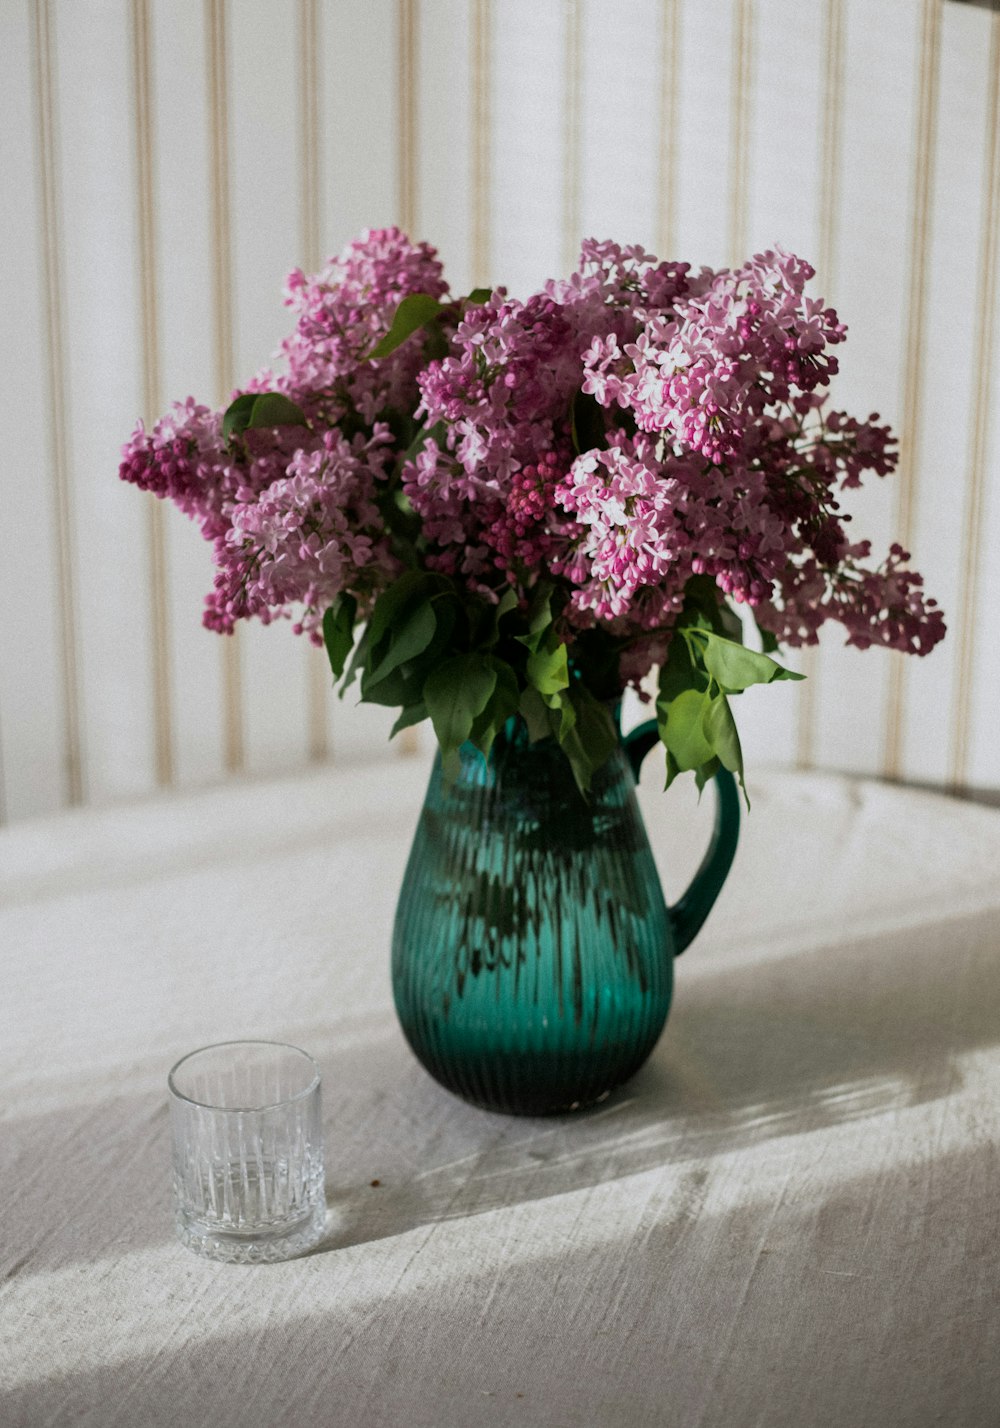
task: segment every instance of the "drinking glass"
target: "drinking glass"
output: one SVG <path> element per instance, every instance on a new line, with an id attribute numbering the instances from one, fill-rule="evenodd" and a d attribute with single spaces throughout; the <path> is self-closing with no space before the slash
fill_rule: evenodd
<path id="1" fill-rule="evenodd" d="M 296 1047 L 265 1040 L 224 1042 L 187 1054 L 170 1071 L 175 1220 L 179 1239 L 193 1251 L 214 1259 L 240 1263 L 281 1260 L 300 1253 L 316 1244 L 324 1233 L 325 1205 L 319 1069 L 311 1057 Z"/>

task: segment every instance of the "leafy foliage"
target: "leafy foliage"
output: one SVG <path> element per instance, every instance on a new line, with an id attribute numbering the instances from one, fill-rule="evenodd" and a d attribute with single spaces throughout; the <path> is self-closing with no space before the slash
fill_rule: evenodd
<path id="1" fill-rule="evenodd" d="M 447 576 L 410 569 L 380 596 L 347 666 L 355 635 L 355 601 L 343 595 L 326 614 L 322 630 L 334 680 L 342 680 L 341 695 L 360 674 L 362 700 L 401 708 L 391 734 L 430 718 L 441 749 L 446 773 L 456 775 L 461 747 L 469 743 L 486 756 L 509 719 L 522 718 L 532 743 L 552 737 L 561 745 L 583 793 L 616 745 L 617 734 L 609 700 L 591 688 L 593 672 L 573 659 L 549 588 L 539 588 L 530 602 L 520 604 L 510 589 L 495 603 L 472 601 Z M 800 678 L 765 654 L 750 649 L 711 628 L 700 590 L 695 585 L 660 672 L 657 711 L 660 736 L 667 752 L 667 786 L 682 772 L 693 772 L 700 790 L 721 765 L 743 778 L 743 758 L 729 699 L 753 685 Z M 717 605 L 710 618 L 732 629 Z"/>
<path id="2" fill-rule="evenodd" d="M 657 713 L 660 736 L 667 750 L 667 788 L 680 772 L 693 771 L 700 791 L 721 765 L 738 775 L 746 797 L 742 751 L 729 699 L 755 684 L 767 684 L 780 680 L 797 680 L 804 677 L 782 667 L 768 655 L 750 649 L 708 627 L 706 616 L 699 613 L 691 624 L 681 624 L 671 643 L 667 659 L 660 671 Z"/>
<path id="3" fill-rule="evenodd" d="M 425 293 L 417 293 L 403 298 L 396 311 L 390 330 L 372 350 L 369 356 L 374 359 L 383 359 L 389 356 L 411 336 L 434 321 L 442 312 L 442 304 L 435 298 Z"/>
<path id="4" fill-rule="evenodd" d="M 499 288 L 452 296 L 435 250 L 391 227 L 369 230 L 311 278 L 296 268 L 286 290 L 297 324 L 282 345 L 281 390 L 244 391 L 222 414 L 189 399 L 148 429 L 140 422 L 123 453 L 122 479 L 179 504 L 211 542 L 216 575 L 202 617 L 208 628 L 231 634 L 241 620 L 293 617 L 295 630 L 326 646 L 334 681 L 398 712 L 395 731 L 430 718 L 451 770 L 465 744 L 487 755 L 509 720 L 561 748 L 585 791 L 618 737 L 612 712 L 623 691 L 658 672 L 657 726 L 666 750 L 667 782 L 691 771 L 699 787 L 722 767 L 744 772 L 731 701 L 750 687 L 798 678 L 775 659 L 779 643 L 813 643 L 821 624 L 837 619 L 855 644 L 925 654 L 944 636 L 944 617 L 898 544 L 875 570 L 861 563 L 868 543 L 849 541 L 839 498 L 869 471 L 886 476 L 898 459 L 890 429 L 828 408 L 826 389 L 846 330 L 833 309 L 804 294 L 812 266 L 782 250 L 756 254 L 742 266 L 699 273 L 609 241 L 586 240 L 571 281 L 551 283 L 522 301 Z M 761 616 L 761 648 L 749 649 L 731 603 Z"/>
<path id="5" fill-rule="evenodd" d="M 280 393 L 267 392 L 263 393 L 246 393 L 234 399 L 223 416 L 222 429 L 223 440 L 227 441 L 248 429 L 265 429 L 288 425 L 306 425 L 306 415 L 298 405 Z"/>
<path id="6" fill-rule="evenodd" d="M 431 357 L 444 355 L 447 345 L 440 342 L 442 334 L 440 323 L 447 314 L 485 303 L 492 293 L 489 288 L 478 288 L 456 303 L 444 303 L 427 293 L 413 293 L 403 298 L 397 307 L 389 330 L 368 354 L 370 359 L 382 360 L 392 355 L 402 344 L 419 331 L 428 331 Z"/>
<path id="7" fill-rule="evenodd" d="M 565 594 L 541 574 L 525 597 L 508 585 L 492 600 L 423 565 L 422 536 L 400 486 L 400 473 L 429 440 L 442 441 L 441 422 L 400 434 L 407 444 L 379 498 L 385 520 L 408 567 L 377 599 L 355 645 L 356 601 L 341 595 L 323 618 L 323 636 L 333 675 L 343 694 L 359 677 L 362 700 L 400 709 L 392 734 L 430 718 L 449 777 L 458 773 L 462 745 L 473 745 L 485 758 L 508 720 L 523 719 L 531 742 L 553 738 L 565 752 L 580 790 L 587 793 L 594 775 L 614 750 L 618 735 L 611 709 L 620 695 L 622 641 L 599 627 L 582 631 L 570 626 L 564 616 Z M 682 772 L 693 771 L 699 790 L 721 765 L 743 778 L 743 759 L 729 699 L 753 685 L 800 678 L 777 663 L 768 652 L 755 652 L 742 643 L 742 624 L 708 576 L 691 576 L 685 588 L 685 602 L 660 670 L 657 707 L 659 733 L 667 754 L 667 786 Z M 438 326 L 450 308 L 424 293 L 401 301 L 388 334 L 369 355 L 384 358 L 417 332 Z M 570 414 L 572 436 L 577 448 L 604 445 L 604 413 L 593 399 L 578 393 Z M 242 399 L 233 428 L 256 419 L 257 412 Z M 487 300 L 486 289 L 473 292 L 460 307 Z"/>
<path id="8" fill-rule="evenodd" d="M 354 621 L 357 605 L 356 599 L 345 592 L 337 597 L 336 603 L 325 612 L 323 620 L 323 632 L 324 642 L 334 679 L 340 678 L 353 645 Z"/>

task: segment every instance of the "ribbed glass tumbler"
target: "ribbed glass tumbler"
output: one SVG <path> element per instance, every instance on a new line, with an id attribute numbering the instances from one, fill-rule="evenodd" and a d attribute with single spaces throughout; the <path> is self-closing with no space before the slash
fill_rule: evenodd
<path id="1" fill-rule="evenodd" d="M 185 1056 L 170 1073 L 175 1218 L 178 1236 L 191 1250 L 211 1258 L 238 1264 L 287 1259 L 315 1245 L 323 1235 L 326 1220 L 319 1070 L 312 1058 L 296 1047 L 264 1041 L 218 1043 Z"/>

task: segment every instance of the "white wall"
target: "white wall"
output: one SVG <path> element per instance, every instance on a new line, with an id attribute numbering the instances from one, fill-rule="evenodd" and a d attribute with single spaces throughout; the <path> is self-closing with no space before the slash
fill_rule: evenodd
<path id="1" fill-rule="evenodd" d="M 926 662 L 844 650 L 835 631 L 806 666 L 813 678 L 741 701 L 748 757 L 840 767 L 962 787 L 1000 787 L 1000 749 L 993 737 L 1000 683 L 1000 483 L 997 479 L 996 244 L 999 21 L 986 10 L 937 0 L 286 0 L 6 0 L 0 8 L 0 126 L 2 153 L 0 301 L 6 348 L 0 467 L 5 554 L 0 569 L 0 799 L 8 820 L 83 800 L 106 800 L 324 757 L 383 756 L 389 717 L 330 699 L 321 656 L 281 628 L 251 628 L 229 643 L 200 629 L 201 598 L 210 581 L 208 550 L 184 519 L 116 481 L 118 449 L 135 420 L 190 392 L 218 399 L 263 361 L 286 328 L 280 282 L 293 264 L 314 264 L 362 228 L 397 221 L 439 246 L 456 290 L 493 278 L 520 292 L 567 267 L 581 233 L 640 241 L 664 255 L 717 264 L 780 240 L 816 262 L 820 286 L 852 328 L 837 396 L 865 416 L 875 406 L 904 433 L 904 471 L 856 498 L 857 525 L 880 546 L 902 537 L 949 614 L 949 640 Z"/>

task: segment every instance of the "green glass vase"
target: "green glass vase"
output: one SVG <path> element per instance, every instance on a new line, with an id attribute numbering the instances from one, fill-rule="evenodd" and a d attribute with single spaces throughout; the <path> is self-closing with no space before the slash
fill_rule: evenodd
<path id="1" fill-rule="evenodd" d="M 671 1000 L 674 958 L 691 942 L 715 901 L 731 865 L 739 831 L 739 806 L 734 780 L 723 770 L 717 776 L 716 822 L 709 850 L 689 889 L 674 908 L 666 905 L 635 793 L 639 765 L 657 739 L 655 722 L 627 734 L 597 775 L 586 801 L 576 787 L 569 763 L 553 738 L 530 744 L 523 721 L 513 719 L 497 739 L 487 760 L 469 744 L 462 749 L 458 779 L 446 781 L 436 757 L 402 887 L 395 920 L 392 967 L 395 1002 L 402 1028 L 419 1061 L 443 1086 L 479 1107 L 507 1113 L 537 1115 L 572 1111 L 595 1103 L 634 1074 L 650 1054 L 664 1026 Z"/>

